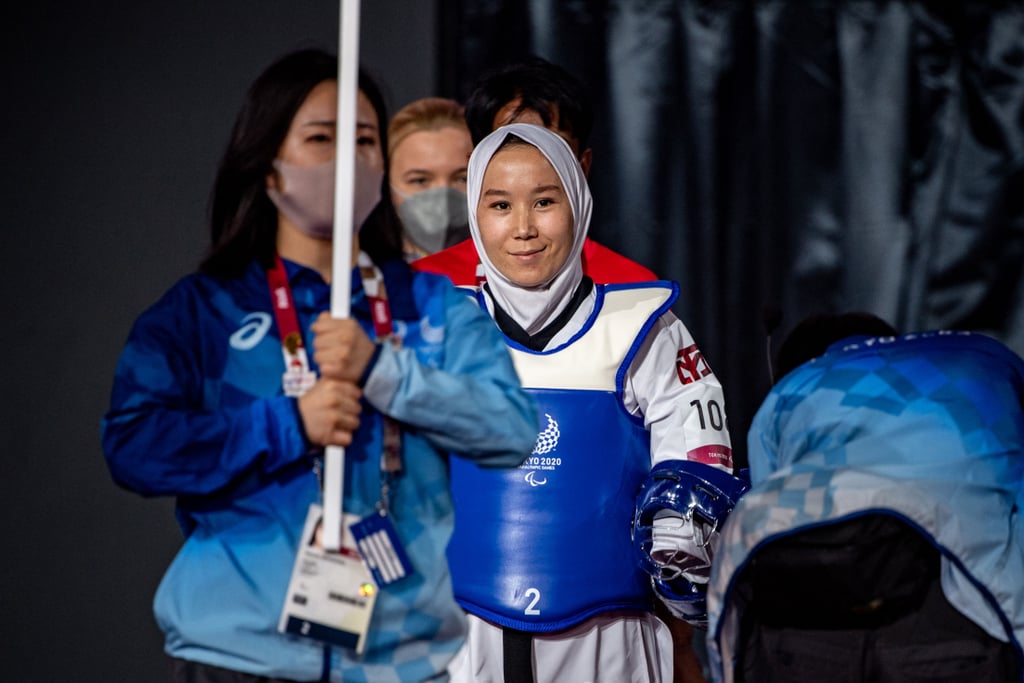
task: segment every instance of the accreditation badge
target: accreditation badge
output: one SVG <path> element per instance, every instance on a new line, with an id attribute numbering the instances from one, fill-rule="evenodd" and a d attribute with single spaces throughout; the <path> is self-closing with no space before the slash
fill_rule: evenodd
<path id="1" fill-rule="evenodd" d="M 377 592 L 377 586 L 363 558 L 357 550 L 356 542 L 348 527 L 359 521 L 358 517 L 345 513 L 342 522 L 342 538 L 340 550 L 336 552 L 325 551 L 319 538 L 322 528 L 322 508 L 318 505 L 311 505 L 307 517 L 278 627 L 279 632 L 303 636 L 334 645 L 352 649 L 360 655 L 363 651 Z"/>
<path id="2" fill-rule="evenodd" d="M 294 369 L 291 368 L 282 375 L 282 384 L 285 395 L 294 398 L 298 398 L 304 395 L 317 382 L 317 375 L 310 371 L 300 368 Z"/>
<path id="3" fill-rule="evenodd" d="M 282 376 L 282 386 L 286 396 L 297 398 L 305 394 L 317 382 L 317 375 L 310 369 L 307 355 L 304 348 L 300 345 L 296 347 L 294 340 L 298 338 L 297 333 L 287 336 L 282 348 L 286 369 Z"/>

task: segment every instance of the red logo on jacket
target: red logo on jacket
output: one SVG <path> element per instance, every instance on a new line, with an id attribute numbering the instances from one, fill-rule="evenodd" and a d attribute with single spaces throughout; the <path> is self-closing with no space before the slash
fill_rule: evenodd
<path id="1" fill-rule="evenodd" d="M 684 385 L 694 382 L 708 375 L 712 374 L 712 370 L 695 343 L 679 350 L 676 360 L 676 371 L 680 382 Z"/>

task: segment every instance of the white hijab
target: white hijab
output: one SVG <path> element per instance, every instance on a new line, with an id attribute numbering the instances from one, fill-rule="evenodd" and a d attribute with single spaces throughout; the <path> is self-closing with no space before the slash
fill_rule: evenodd
<path id="1" fill-rule="evenodd" d="M 564 139 L 543 127 L 522 123 L 513 123 L 497 129 L 481 141 L 473 151 L 468 164 L 467 194 L 470 231 L 481 262 L 489 289 L 496 303 L 529 334 L 535 334 L 557 317 L 579 285 L 583 276 L 581 256 L 591 217 L 592 199 L 585 176 L 576 157 Z M 526 288 L 515 284 L 503 275 L 489 259 L 484 248 L 477 219 L 477 209 L 481 193 L 484 174 L 493 156 L 511 134 L 537 148 L 549 161 L 559 177 L 572 210 L 573 222 L 573 244 L 566 261 L 549 281 L 535 287 Z"/>

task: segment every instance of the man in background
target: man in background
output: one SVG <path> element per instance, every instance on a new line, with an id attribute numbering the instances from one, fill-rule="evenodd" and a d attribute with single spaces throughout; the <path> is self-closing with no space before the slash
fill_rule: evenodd
<path id="1" fill-rule="evenodd" d="M 486 73 L 478 80 L 465 104 L 465 114 L 474 146 L 488 134 L 499 127 L 511 123 L 528 123 L 543 126 L 565 139 L 577 157 L 585 174 L 589 174 L 592 161 L 592 151 L 588 144 L 593 122 L 592 104 L 581 82 L 564 69 L 537 56 L 524 61 L 509 64 Z M 656 280 L 657 276 L 649 269 L 599 244 L 588 236 L 582 254 L 584 273 L 600 284 Z M 455 285 L 469 286 L 481 284 L 478 268 L 479 259 L 472 241 L 468 239 L 451 247 L 416 261 L 412 267 L 417 270 L 447 275 Z"/>

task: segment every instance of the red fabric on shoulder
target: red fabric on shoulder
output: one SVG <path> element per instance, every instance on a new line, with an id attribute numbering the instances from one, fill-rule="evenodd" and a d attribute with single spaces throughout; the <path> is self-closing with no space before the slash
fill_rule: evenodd
<path id="1" fill-rule="evenodd" d="M 598 284 L 606 284 L 640 282 L 649 281 L 658 279 L 655 273 L 642 265 L 610 249 L 599 244 L 588 238 L 585 242 L 582 256 L 584 273 L 590 277 Z"/>
<path id="2" fill-rule="evenodd" d="M 468 239 L 453 246 L 411 262 L 410 266 L 414 271 L 435 273 L 447 276 L 455 286 L 473 286 L 477 285 L 475 276 L 478 258 L 472 239 Z"/>
<path id="3" fill-rule="evenodd" d="M 585 242 L 582 256 L 584 273 L 592 278 L 598 284 L 624 283 L 650 281 L 658 279 L 653 271 L 603 246 L 588 238 Z M 468 239 L 453 246 L 412 262 L 410 267 L 415 271 L 436 273 L 447 276 L 456 286 L 476 286 L 476 268 L 479 260 L 472 240 Z"/>

